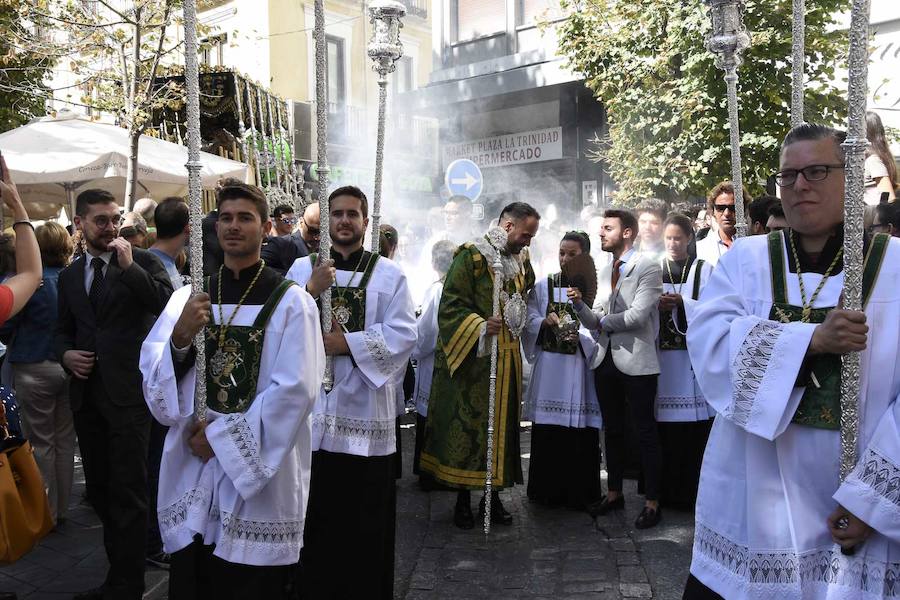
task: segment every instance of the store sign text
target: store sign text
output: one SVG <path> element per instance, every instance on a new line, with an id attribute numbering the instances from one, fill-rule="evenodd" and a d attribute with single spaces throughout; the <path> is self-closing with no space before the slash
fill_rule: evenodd
<path id="1" fill-rule="evenodd" d="M 445 145 L 443 149 L 443 161 L 445 166 L 457 159 L 469 159 L 482 168 L 486 168 L 562 159 L 562 127 L 546 129 L 502 135 L 471 141 Z"/>

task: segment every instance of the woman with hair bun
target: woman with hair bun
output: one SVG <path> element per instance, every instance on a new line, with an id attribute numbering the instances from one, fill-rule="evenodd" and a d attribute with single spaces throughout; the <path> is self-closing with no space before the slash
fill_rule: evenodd
<path id="1" fill-rule="evenodd" d="M 589 332 L 582 327 L 566 293 L 571 284 L 561 272 L 538 281 L 529 298 L 527 323 L 522 337 L 526 358 L 534 365 L 525 400 L 524 418 L 533 422 L 531 452 L 527 491 L 530 500 L 540 504 L 582 510 L 600 499 L 600 458 L 599 435 L 601 416 L 590 364 L 596 346 Z M 564 234 L 559 246 L 559 260 L 560 268 L 577 256 L 590 253 L 590 242 L 587 233 L 574 231 Z"/>

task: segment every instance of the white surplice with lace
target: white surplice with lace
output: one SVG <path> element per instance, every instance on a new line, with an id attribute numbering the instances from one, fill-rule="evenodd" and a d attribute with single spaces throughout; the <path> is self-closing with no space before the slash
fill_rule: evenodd
<path id="1" fill-rule="evenodd" d="M 724 598 L 819 599 L 869 599 L 900 596 L 900 405 L 896 401 L 900 388 L 900 241 L 892 239 L 866 310 L 870 330 L 867 349 L 862 353 L 859 464 L 846 481 L 840 482 L 840 432 L 803 426 L 791 422 L 805 388 L 794 387 L 816 324 L 771 322 L 772 288 L 766 235 L 740 239 L 719 261 L 690 319 L 688 346 L 693 366 L 705 398 L 718 412 L 706 450 L 700 482 L 691 573 Z M 876 530 L 853 556 L 845 556 L 831 539 L 826 519 L 839 503 Z M 814 307 L 837 306 L 844 276 L 841 272 L 827 280 Z M 787 273 L 787 295 L 791 305 L 802 305 L 797 274 Z M 807 295 L 816 289 L 823 275 L 808 272 L 803 275 Z"/>
<path id="2" fill-rule="evenodd" d="M 165 552 L 172 553 L 187 547 L 199 533 L 205 545 L 215 545 L 214 554 L 228 562 L 261 566 L 288 565 L 298 562 L 302 541 L 311 462 L 309 414 L 319 391 L 324 370 L 324 354 L 317 307 L 311 297 L 296 285 L 288 289 L 274 310 L 265 328 L 255 399 L 245 412 L 223 414 L 208 410 L 206 435 L 216 455 L 205 463 L 191 453 L 187 442 L 194 419 L 195 367 L 177 379 L 172 356 L 171 333 L 192 291 L 188 285 L 175 292 L 142 346 L 140 365 L 144 380 L 144 395 L 153 417 L 169 428 L 162 457 L 158 501 L 158 519 Z M 233 326 L 252 326 L 263 305 L 242 305 L 233 319 Z M 234 304 L 221 306 L 226 319 L 235 311 Z M 219 310 L 213 310 L 213 321 L 218 324 Z"/>
<path id="3" fill-rule="evenodd" d="M 313 449 L 359 456 L 385 456 L 396 452 L 397 397 L 402 387 L 403 374 L 417 339 L 415 312 L 405 275 L 397 264 L 387 258 L 378 258 L 365 290 L 365 330 L 345 334 L 351 355 L 336 356 L 334 362 L 334 386 L 330 392 L 321 391 L 314 407 L 312 416 Z M 296 260 L 286 277 L 304 287 L 312 272 L 312 263 L 308 257 Z M 354 287 L 360 285 L 361 273 L 338 269 L 336 273 L 336 286 L 348 286 L 352 277 Z"/>

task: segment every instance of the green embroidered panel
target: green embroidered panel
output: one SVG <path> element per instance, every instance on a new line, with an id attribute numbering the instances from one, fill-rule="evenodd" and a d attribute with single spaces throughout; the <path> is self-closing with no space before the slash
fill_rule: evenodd
<path id="1" fill-rule="evenodd" d="M 271 316 L 287 289 L 296 283 L 290 281 L 282 281 L 280 285 L 273 291 L 251 326 L 231 326 L 227 328 L 224 342 L 220 348 L 219 339 L 222 325 L 210 323 L 205 329 L 205 346 L 207 361 L 207 405 L 209 409 L 222 414 L 245 412 L 255 400 L 265 333 L 265 328 Z"/>
<path id="2" fill-rule="evenodd" d="M 573 306 L 568 301 L 558 302 L 549 300 L 546 315 L 555 313 L 560 317 L 561 323 L 574 322 L 574 330 L 571 324 L 565 329 L 558 327 L 544 329 L 541 336 L 541 347 L 543 351 L 571 355 L 576 354 L 579 344 L 578 330 L 580 322 Z M 548 294 L 551 299 L 556 293 L 557 289 L 552 280 L 548 279 Z"/>
<path id="3" fill-rule="evenodd" d="M 806 361 L 809 368 L 805 383 L 806 389 L 791 422 L 817 428 L 836 430 L 840 428 L 841 360 L 839 355 L 828 354 L 812 357 Z M 781 323 L 800 322 L 803 312 L 802 307 L 794 306 L 782 303 L 775 303 L 770 312 L 770 319 Z M 821 324 L 832 308 L 817 308 L 810 311 L 809 323 Z"/>
<path id="4" fill-rule="evenodd" d="M 659 346 L 660 350 L 687 350 L 686 336 L 679 332 L 674 321 L 674 315 L 673 311 L 660 311 L 660 319 Z"/>

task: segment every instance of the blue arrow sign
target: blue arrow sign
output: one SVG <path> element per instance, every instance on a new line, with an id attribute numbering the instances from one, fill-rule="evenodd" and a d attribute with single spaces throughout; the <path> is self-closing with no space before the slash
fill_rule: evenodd
<path id="1" fill-rule="evenodd" d="M 474 202 L 481 194 L 483 190 L 483 179 L 481 170 L 473 161 L 466 159 L 459 159 L 452 162 L 447 168 L 445 176 L 445 184 L 451 195 L 459 195 L 467 197 Z"/>

